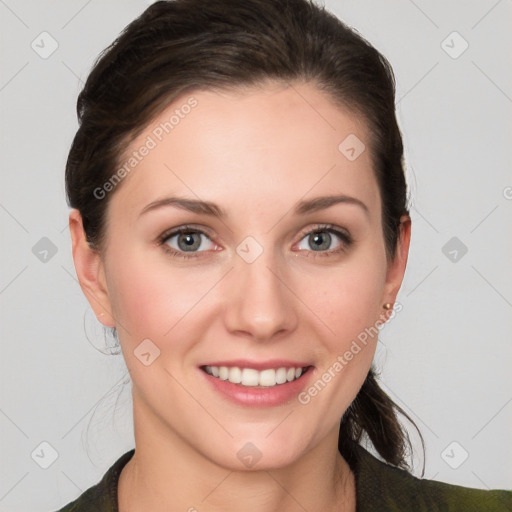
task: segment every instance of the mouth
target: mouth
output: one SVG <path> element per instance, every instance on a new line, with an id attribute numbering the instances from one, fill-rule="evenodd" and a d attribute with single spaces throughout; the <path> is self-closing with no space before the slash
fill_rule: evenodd
<path id="1" fill-rule="evenodd" d="M 267 368 L 262 370 L 258 370 L 254 368 L 246 367 L 242 368 L 238 366 L 221 366 L 205 365 L 200 367 L 201 370 L 214 378 L 244 387 L 257 388 L 274 388 L 301 379 L 313 366 L 281 366 L 274 368 Z"/>

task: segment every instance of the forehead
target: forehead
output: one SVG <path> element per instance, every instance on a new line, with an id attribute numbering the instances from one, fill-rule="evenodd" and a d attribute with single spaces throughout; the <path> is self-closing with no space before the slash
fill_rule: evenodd
<path id="1" fill-rule="evenodd" d="M 227 91 L 198 90 L 181 96 L 159 114 L 131 144 L 119 165 L 125 167 L 127 172 L 111 200 L 112 208 L 122 204 L 124 213 L 139 212 L 146 204 L 172 194 L 208 200 L 221 204 L 226 211 L 246 210 L 249 203 L 268 209 L 274 207 L 277 199 L 282 206 L 294 204 L 301 198 L 336 193 L 351 194 L 372 205 L 380 202 L 370 154 L 368 129 L 360 116 L 333 104 L 329 98 L 310 84 L 272 85 L 235 92 Z"/>

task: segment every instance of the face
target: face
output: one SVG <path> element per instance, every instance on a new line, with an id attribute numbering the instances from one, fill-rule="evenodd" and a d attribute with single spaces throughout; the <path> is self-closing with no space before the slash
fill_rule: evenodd
<path id="1" fill-rule="evenodd" d="M 247 456 L 260 457 L 257 468 L 284 467 L 327 443 L 335 450 L 340 419 L 362 385 L 371 363 L 378 338 L 361 335 L 380 319 L 383 303 L 394 301 L 404 273 L 408 241 L 407 233 L 397 259 L 387 262 L 382 227 L 380 194 L 372 168 L 367 126 L 356 116 L 335 106 L 309 83 L 292 87 L 273 86 L 242 92 L 198 91 L 175 101 L 130 146 L 129 153 L 138 152 L 137 162 L 114 191 L 107 192 L 107 244 L 100 258 L 84 247 L 79 222 L 72 222 L 75 264 L 84 291 L 103 324 L 117 327 L 123 354 L 132 379 L 136 434 L 160 442 L 171 440 L 212 462 L 233 469 L 250 468 Z M 324 204 L 316 198 L 338 196 L 341 200 Z"/>

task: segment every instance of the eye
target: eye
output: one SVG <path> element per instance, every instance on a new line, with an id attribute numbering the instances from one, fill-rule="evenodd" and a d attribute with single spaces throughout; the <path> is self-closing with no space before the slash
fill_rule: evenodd
<path id="1" fill-rule="evenodd" d="M 298 248 L 313 252 L 315 256 L 327 256 L 345 251 L 352 244 L 352 240 L 349 234 L 330 225 L 326 225 L 324 226 L 317 226 L 314 230 L 307 232 L 305 237 L 301 241 Z M 332 244 L 336 242 L 337 237 L 340 241 L 337 246 L 333 248 Z M 307 247 L 303 246 L 307 245 L 314 248 L 311 250 Z"/>
<path id="2" fill-rule="evenodd" d="M 184 226 L 169 232 L 164 233 L 159 240 L 159 244 L 163 246 L 165 250 L 175 256 L 186 258 L 195 257 L 197 252 L 203 252 L 206 250 L 210 250 L 215 246 L 206 233 L 196 228 L 188 226 Z M 207 241 L 205 244 L 203 238 L 204 236 Z M 187 252 L 192 254 L 186 254 Z"/>
<path id="3" fill-rule="evenodd" d="M 216 245 L 213 243 L 208 234 L 201 230 L 192 226 L 184 226 L 168 231 L 159 237 L 158 242 L 163 248 L 167 252 L 173 256 L 187 259 L 188 258 L 199 257 L 201 253 L 210 250 L 215 250 Z M 332 225 L 321 225 L 312 230 L 306 231 L 299 244 L 298 249 L 306 252 L 306 257 L 331 256 L 345 252 L 353 242 L 349 233 Z M 336 238 L 339 240 L 338 245 L 333 248 L 332 244 L 336 242 Z M 314 248 L 312 250 L 304 246 L 304 244 Z"/>

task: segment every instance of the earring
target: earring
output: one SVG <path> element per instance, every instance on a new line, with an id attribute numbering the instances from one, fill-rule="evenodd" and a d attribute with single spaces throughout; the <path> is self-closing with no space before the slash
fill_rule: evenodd
<path id="1" fill-rule="evenodd" d="M 390 303 L 385 303 L 383 306 L 384 309 L 386 310 L 390 310 L 392 308 L 392 304 Z"/>

